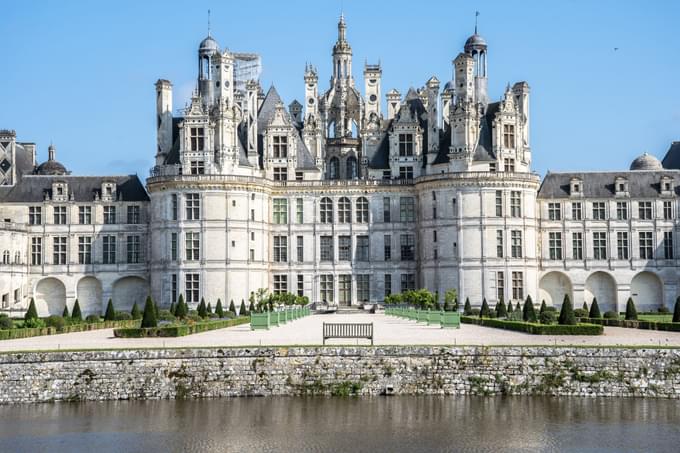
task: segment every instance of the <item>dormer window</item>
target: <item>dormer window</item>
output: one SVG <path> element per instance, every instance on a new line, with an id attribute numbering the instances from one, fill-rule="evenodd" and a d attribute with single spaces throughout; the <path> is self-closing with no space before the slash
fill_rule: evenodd
<path id="1" fill-rule="evenodd" d="M 114 182 L 104 182 L 102 185 L 101 194 L 102 192 L 102 198 L 105 200 L 109 201 L 115 198 L 116 186 Z"/>
<path id="2" fill-rule="evenodd" d="M 399 134 L 399 157 L 408 157 L 413 156 L 414 150 L 414 138 L 413 134 Z"/>
<path id="3" fill-rule="evenodd" d="M 288 152 L 288 136 L 273 136 L 273 157 L 279 159 L 286 159 Z"/>
<path id="4" fill-rule="evenodd" d="M 191 151 L 200 151 L 204 150 L 205 137 L 204 128 L 200 127 L 190 127 L 190 147 Z"/>
<path id="5" fill-rule="evenodd" d="M 621 177 L 617 177 L 615 181 L 615 189 L 616 195 L 621 196 L 627 196 L 628 194 L 628 182 L 625 178 Z"/>
<path id="6" fill-rule="evenodd" d="M 663 176 L 661 179 L 660 183 L 661 193 L 664 195 L 672 195 L 674 189 L 673 180 L 667 176 Z"/>
<path id="7" fill-rule="evenodd" d="M 570 195 L 575 196 L 582 196 L 583 191 L 583 187 L 582 180 L 579 178 L 572 178 L 570 181 Z"/>
<path id="8" fill-rule="evenodd" d="M 63 196 L 63 187 L 59 186 L 56 190 L 56 194 L 61 196 L 62 194 Z"/>
<path id="9" fill-rule="evenodd" d="M 68 201 L 68 187 L 67 182 L 61 181 L 52 183 L 52 191 L 53 197 L 52 195 L 53 200 L 58 201 Z"/>
<path id="10" fill-rule="evenodd" d="M 503 124 L 503 146 L 507 149 L 511 149 L 515 148 L 515 126 L 511 124 Z"/>

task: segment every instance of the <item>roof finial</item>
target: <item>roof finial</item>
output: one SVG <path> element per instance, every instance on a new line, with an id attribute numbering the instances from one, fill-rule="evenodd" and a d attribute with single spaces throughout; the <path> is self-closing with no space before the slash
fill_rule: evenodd
<path id="1" fill-rule="evenodd" d="M 477 34 L 478 32 L 478 18 L 480 14 L 479 11 L 476 11 L 475 14 L 475 29 L 474 34 Z"/>
<path id="2" fill-rule="evenodd" d="M 211 35 L 211 23 L 210 18 L 211 12 L 209 8 L 208 10 L 208 37 L 212 36 Z"/>

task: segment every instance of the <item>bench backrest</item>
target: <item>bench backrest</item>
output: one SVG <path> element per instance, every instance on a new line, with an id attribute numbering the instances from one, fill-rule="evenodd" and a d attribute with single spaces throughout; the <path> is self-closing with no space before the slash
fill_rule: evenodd
<path id="1" fill-rule="evenodd" d="M 373 323 L 323 323 L 323 334 L 324 338 L 372 338 L 373 334 Z"/>

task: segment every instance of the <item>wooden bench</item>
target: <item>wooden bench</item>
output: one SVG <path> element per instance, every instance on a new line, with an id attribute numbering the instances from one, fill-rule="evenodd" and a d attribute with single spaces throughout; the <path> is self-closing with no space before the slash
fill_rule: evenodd
<path id="1" fill-rule="evenodd" d="M 373 346 L 373 323 L 323 323 L 323 344 L 325 345 L 327 339 L 335 338 L 346 339 L 358 339 L 362 338 L 369 339 Z"/>

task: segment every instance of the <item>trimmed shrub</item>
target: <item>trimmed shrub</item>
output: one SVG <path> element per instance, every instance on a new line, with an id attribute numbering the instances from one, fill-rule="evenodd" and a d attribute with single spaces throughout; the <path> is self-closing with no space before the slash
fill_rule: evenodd
<path id="1" fill-rule="evenodd" d="M 634 302 L 632 298 L 629 298 L 626 305 L 625 319 L 628 320 L 636 320 L 638 319 L 637 312 Z"/>
<path id="2" fill-rule="evenodd" d="M 251 299 L 248 310 L 248 313 L 252 313 L 255 312 L 255 308 L 254 303 Z"/>
<path id="3" fill-rule="evenodd" d="M 131 315 L 132 319 L 142 319 L 142 314 L 139 308 L 137 303 L 135 302 L 132 307 L 130 315 Z"/>
<path id="4" fill-rule="evenodd" d="M 589 316 L 588 312 L 582 308 L 580 308 L 574 310 L 574 316 L 577 318 L 588 318 Z"/>
<path id="5" fill-rule="evenodd" d="M 539 313 L 539 322 L 542 324 L 554 324 L 556 320 L 556 313 L 553 311 L 549 311 L 545 310 L 545 311 Z"/>
<path id="6" fill-rule="evenodd" d="M 472 308 L 468 297 L 466 300 L 464 306 L 464 311 L 463 309 L 464 315 L 468 315 L 468 316 L 472 314 Z"/>
<path id="7" fill-rule="evenodd" d="M 663 306 L 658 308 L 658 313 L 662 314 L 666 314 L 670 313 L 670 310 L 665 305 Z"/>
<path id="8" fill-rule="evenodd" d="M 175 313 L 174 313 L 176 317 L 181 319 L 185 318 L 188 314 L 188 307 L 185 302 L 182 294 L 180 294 L 178 300 L 177 305 L 175 309 Z"/>
<path id="9" fill-rule="evenodd" d="M 112 301 L 111 297 L 108 301 L 104 317 L 105 322 L 106 321 L 112 321 L 116 319 L 116 315 L 112 302 Z"/>
<path id="10" fill-rule="evenodd" d="M 24 321 L 23 327 L 25 328 L 34 329 L 44 328 L 45 324 L 44 320 L 37 318 L 31 318 L 29 319 Z M 35 334 L 38 335 L 43 335 L 41 334 Z M 28 335 L 31 336 L 36 336 L 34 335 Z"/>
<path id="11" fill-rule="evenodd" d="M 680 296 L 678 296 L 675 303 L 673 315 L 672 322 L 677 323 L 675 322 L 680 322 Z"/>
<path id="12" fill-rule="evenodd" d="M 246 316 L 247 314 L 245 305 L 244 300 L 242 300 L 239 311 L 239 316 Z"/>
<path id="13" fill-rule="evenodd" d="M 37 310 L 35 305 L 34 298 L 31 298 L 27 311 L 24 317 L 25 321 L 33 320 L 37 320 L 38 318 Z"/>
<path id="14" fill-rule="evenodd" d="M 78 321 L 82 321 L 82 315 L 78 299 L 76 299 L 72 310 L 71 319 Z"/>
<path id="15" fill-rule="evenodd" d="M 480 313 L 479 317 L 489 317 L 490 315 L 490 311 L 486 298 L 484 298 L 481 306 Z"/>
<path id="16" fill-rule="evenodd" d="M 176 321 L 176 317 L 168 310 L 161 309 L 158 313 L 157 319 L 160 321 L 167 321 L 172 322 Z"/>
<path id="17" fill-rule="evenodd" d="M 66 318 L 70 317 L 69 310 L 68 312 L 68 307 L 66 304 L 62 313 L 62 317 L 65 318 Z"/>
<path id="18" fill-rule="evenodd" d="M 475 309 L 471 309 L 471 315 L 469 316 L 479 316 L 481 312 L 481 310 L 477 308 L 473 308 Z"/>
<path id="19" fill-rule="evenodd" d="M 587 304 L 584 300 L 582 308 L 586 313 L 589 313 L 589 309 Z"/>
<path id="20" fill-rule="evenodd" d="M 496 309 L 496 316 L 499 318 L 503 318 L 507 317 L 507 309 L 505 304 L 503 300 L 503 298 L 501 298 L 498 303 Z"/>
<path id="21" fill-rule="evenodd" d="M 170 306 L 169 311 L 174 315 L 175 315 L 176 305 L 174 301 L 173 301 Z"/>
<path id="22" fill-rule="evenodd" d="M 528 295 L 525 301 L 524 306 L 522 310 L 523 316 L 523 321 L 535 323 L 537 320 L 536 312 L 535 311 L 532 300 L 530 295 Z"/>
<path id="23" fill-rule="evenodd" d="M 211 303 L 208 303 L 207 307 L 207 311 L 208 315 L 213 314 L 213 312 L 212 308 Z"/>
<path id="24" fill-rule="evenodd" d="M 194 324 L 190 324 L 163 326 L 154 328 L 123 328 L 114 330 L 114 336 L 121 338 L 167 337 L 178 337 L 188 335 L 250 323 L 249 317 L 239 317 L 241 318 L 226 320 L 206 321 L 198 322 Z"/>
<path id="25" fill-rule="evenodd" d="M 86 323 L 91 324 L 100 322 L 101 319 L 99 315 L 91 314 L 86 317 L 85 320 Z"/>
<path id="26" fill-rule="evenodd" d="M 51 315 L 45 319 L 45 325 L 48 327 L 52 327 L 58 330 L 59 330 L 63 329 L 65 325 L 65 321 L 63 317 L 61 316 L 55 315 Z"/>
<path id="27" fill-rule="evenodd" d="M 4 314 L 0 314 L 0 330 L 5 330 L 12 329 L 13 327 L 13 321 L 8 316 Z"/>
<path id="28" fill-rule="evenodd" d="M 604 313 L 604 319 L 614 319 L 618 320 L 619 319 L 619 315 L 618 312 L 614 311 L 608 311 Z"/>
<path id="29" fill-rule="evenodd" d="M 512 302 L 509 302 L 507 305 L 507 309 L 508 317 L 510 317 L 510 314 L 515 312 L 514 311 L 514 310 Z"/>
<path id="30" fill-rule="evenodd" d="M 156 312 L 152 298 L 149 296 L 147 296 L 142 319 L 141 328 L 150 328 L 157 327 L 157 323 Z"/>
<path id="31" fill-rule="evenodd" d="M 523 332 L 538 335 L 602 335 L 604 326 L 593 324 L 561 325 L 557 324 L 544 324 L 521 322 L 504 320 L 470 317 L 464 316 L 460 318 L 462 323 L 472 324 L 490 327 Z"/>
<path id="32" fill-rule="evenodd" d="M 116 311 L 114 314 L 114 320 L 117 321 L 121 321 L 132 320 L 132 316 L 129 313 L 121 311 Z M 105 321 L 109 321 L 107 320 L 105 319 Z"/>
<path id="33" fill-rule="evenodd" d="M 539 311 L 539 316 L 545 312 L 547 308 L 547 304 L 546 306 L 545 300 L 542 300 L 542 302 Z"/>
<path id="34" fill-rule="evenodd" d="M 205 318 L 208 317 L 208 313 L 204 298 L 202 297 L 197 309 L 197 313 L 201 318 Z"/>
<path id="35" fill-rule="evenodd" d="M 567 294 L 565 294 L 560 313 L 558 321 L 559 325 L 576 325 L 577 323 L 573 307 L 569 297 Z"/>
<path id="36" fill-rule="evenodd" d="M 600 318 L 602 317 L 596 298 L 593 298 L 593 300 L 591 304 L 589 314 L 589 318 Z"/>
<path id="37" fill-rule="evenodd" d="M 231 312 L 235 317 L 236 315 L 236 310 L 233 299 L 232 299 L 229 306 L 229 312 Z"/>
<path id="38" fill-rule="evenodd" d="M 517 302 L 515 307 L 515 311 L 518 312 L 522 312 L 522 309 L 519 302 Z"/>
<path id="39" fill-rule="evenodd" d="M 215 311 L 216 315 L 220 318 L 223 318 L 224 316 L 224 311 L 222 306 L 221 299 L 218 298 Z"/>

